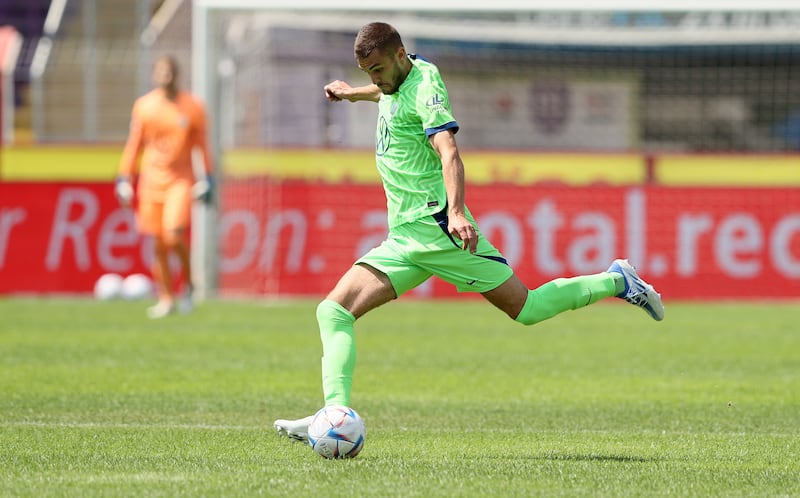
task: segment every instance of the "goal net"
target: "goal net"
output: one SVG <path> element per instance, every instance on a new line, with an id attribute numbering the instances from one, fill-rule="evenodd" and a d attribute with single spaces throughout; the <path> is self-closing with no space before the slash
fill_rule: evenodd
<path id="1" fill-rule="evenodd" d="M 309 295 L 325 293 L 354 259 L 382 240 L 386 231 L 385 204 L 373 158 L 376 107 L 368 103 L 329 103 L 321 87 L 335 78 L 362 85 L 369 81 L 354 63 L 352 43 L 360 25 L 380 19 L 397 27 L 409 52 L 417 53 L 440 66 L 460 128 L 457 137 L 468 171 L 468 204 L 484 213 L 482 228 L 530 283 L 555 275 L 602 270 L 619 253 L 641 258 L 641 265 L 672 280 L 677 291 L 701 276 L 698 262 L 683 261 L 674 247 L 681 232 L 659 233 L 658 220 L 638 220 L 634 212 L 649 186 L 670 181 L 677 185 L 716 186 L 722 176 L 713 168 L 691 181 L 705 155 L 740 157 L 769 154 L 780 172 L 800 142 L 800 11 L 778 9 L 762 2 L 734 10 L 682 10 L 674 3 L 637 8 L 611 2 L 599 10 L 568 1 L 556 10 L 539 2 L 493 2 L 491 9 L 431 8 L 419 1 L 403 11 L 386 10 L 360 2 L 338 2 L 337 9 L 318 2 L 278 2 L 194 0 L 192 86 L 209 104 L 211 127 L 224 186 L 218 212 L 207 214 L 206 229 L 195 242 L 208 281 L 223 294 Z M 414 292 L 421 295 L 447 295 L 452 292 L 431 281 Z M 608 230 L 586 210 L 588 205 L 607 206 Z M 682 198 L 666 197 L 663 202 L 672 206 Z M 738 192 L 728 191 L 721 198 L 734 200 Z M 657 167 L 671 161 L 677 165 L 668 170 Z M 682 176 L 671 180 L 670 173 L 683 171 Z M 557 230 L 572 230 L 570 238 Z"/>

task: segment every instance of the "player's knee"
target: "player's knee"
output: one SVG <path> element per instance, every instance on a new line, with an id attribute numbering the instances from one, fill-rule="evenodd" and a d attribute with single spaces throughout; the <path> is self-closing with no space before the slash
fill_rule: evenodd
<path id="1" fill-rule="evenodd" d="M 535 312 L 535 308 L 537 297 L 537 293 L 532 290 L 528 290 L 526 294 L 526 298 L 520 307 L 519 312 L 514 315 L 508 314 L 516 321 L 524 325 L 532 325 L 542 321 L 541 317 Z"/>
<path id="2" fill-rule="evenodd" d="M 355 319 L 353 315 L 345 308 L 335 301 L 330 299 L 326 299 L 318 304 L 316 311 L 316 317 L 319 323 L 342 322 L 348 322 L 352 323 Z"/>
<path id="3" fill-rule="evenodd" d="M 160 253 L 165 252 L 168 248 L 168 244 L 163 236 L 154 236 L 153 239 L 153 245 L 155 252 Z"/>
<path id="4" fill-rule="evenodd" d="M 330 314 L 329 310 L 329 306 L 327 303 L 328 299 L 322 301 L 317 305 L 316 312 L 316 318 L 319 323 L 327 319 Z"/>
<path id="5" fill-rule="evenodd" d="M 185 244 L 184 236 L 185 232 L 183 229 L 175 229 L 166 231 L 161 238 L 165 247 L 171 250 L 177 248 Z"/>
<path id="6" fill-rule="evenodd" d="M 537 323 L 542 320 L 538 320 L 535 316 L 531 316 L 531 315 L 527 313 L 523 313 L 522 311 L 515 317 L 510 317 L 517 322 L 527 326 L 532 325 Z"/>

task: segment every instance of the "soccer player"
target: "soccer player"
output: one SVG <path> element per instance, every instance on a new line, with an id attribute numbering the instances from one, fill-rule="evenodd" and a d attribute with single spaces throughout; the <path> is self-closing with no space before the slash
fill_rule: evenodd
<path id="1" fill-rule="evenodd" d="M 376 22 L 362 26 L 355 40 L 354 49 L 357 65 L 371 78 L 372 84 L 356 87 L 338 80 L 325 85 L 324 92 L 329 101 L 376 101 L 379 108 L 376 137 L 376 160 L 387 199 L 389 233 L 385 241 L 356 261 L 319 305 L 316 312 L 323 349 L 322 366 L 322 384 L 325 404 L 350 406 L 351 387 L 356 358 L 353 323 L 362 315 L 416 287 L 434 275 L 456 286 L 458 290 L 478 292 L 511 318 L 525 325 L 535 324 L 565 311 L 580 308 L 609 297 L 619 297 L 643 309 L 655 320 L 663 320 L 664 310 L 660 296 L 651 285 L 642 280 L 626 259 L 613 260 L 607 271 L 596 274 L 556 279 L 530 291 L 517 277 L 502 255 L 481 233 L 465 202 L 465 172 L 455 138 L 459 127 L 451 112 L 448 93 L 436 66 L 406 51 L 399 34 L 391 25 Z M 277 419 L 274 424 L 280 435 L 306 441 L 311 416 L 296 420 Z"/>
<path id="2" fill-rule="evenodd" d="M 115 185 L 115 193 L 122 206 L 131 206 L 134 194 L 132 181 L 141 154 L 137 186 L 138 204 L 136 214 L 137 226 L 141 233 L 153 237 L 155 253 L 154 264 L 151 271 L 158 290 L 158 302 L 147 309 L 147 316 L 155 319 L 165 317 L 178 309 L 182 312 L 190 312 L 193 306 L 190 259 L 188 237 L 193 199 L 208 202 L 211 194 L 212 164 L 207 142 L 205 109 L 201 102 L 178 86 L 178 63 L 172 56 L 162 56 L 155 61 L 152 76 L 155 88 L 137 100 L 133 105 L 130 132 L 123 152 Z M 183 282 L 182 297 L 178 299 L 169 263 L 170 254 L 177 255 Z M 196 169 L 202 173 L 196 178 L 192 159 L 195 148 L 200 151 L 204 164 Z"/>

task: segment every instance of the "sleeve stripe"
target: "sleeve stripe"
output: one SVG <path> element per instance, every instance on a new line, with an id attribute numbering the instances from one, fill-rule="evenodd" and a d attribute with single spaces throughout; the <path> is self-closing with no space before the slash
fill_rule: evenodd
<path id="1" fill-rule="evenodd" d="M 430 137 L 431 136 L 442 131 L 452 129 L 455 134 L 459 129 L 459 124 L 455 121 L 451 121 L 440 126 L 433 128 L 429 128 L 425 129 L 426 136 Z"/>

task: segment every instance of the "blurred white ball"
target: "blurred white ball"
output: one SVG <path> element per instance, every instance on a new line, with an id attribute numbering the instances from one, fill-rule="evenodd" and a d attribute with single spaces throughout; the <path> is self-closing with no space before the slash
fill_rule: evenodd
<path id="1" fill-rule="evenodd" d="M 150 297 L 153 293 L 153 284 L 150 278 L 144 274 L 136 273 L 128 276 L 123 280 L 121 288 L 121 297 L 126 300 L 138 300 Z"/>
<path id="2" fill-rule="evenodd" d="M 97 300 L 105 301 L 119 298 L 121 294 L 123 282 L 123 277 L 114 273 L 107 273 L 99 277 L 94 286 L 94 295 Z"/>

